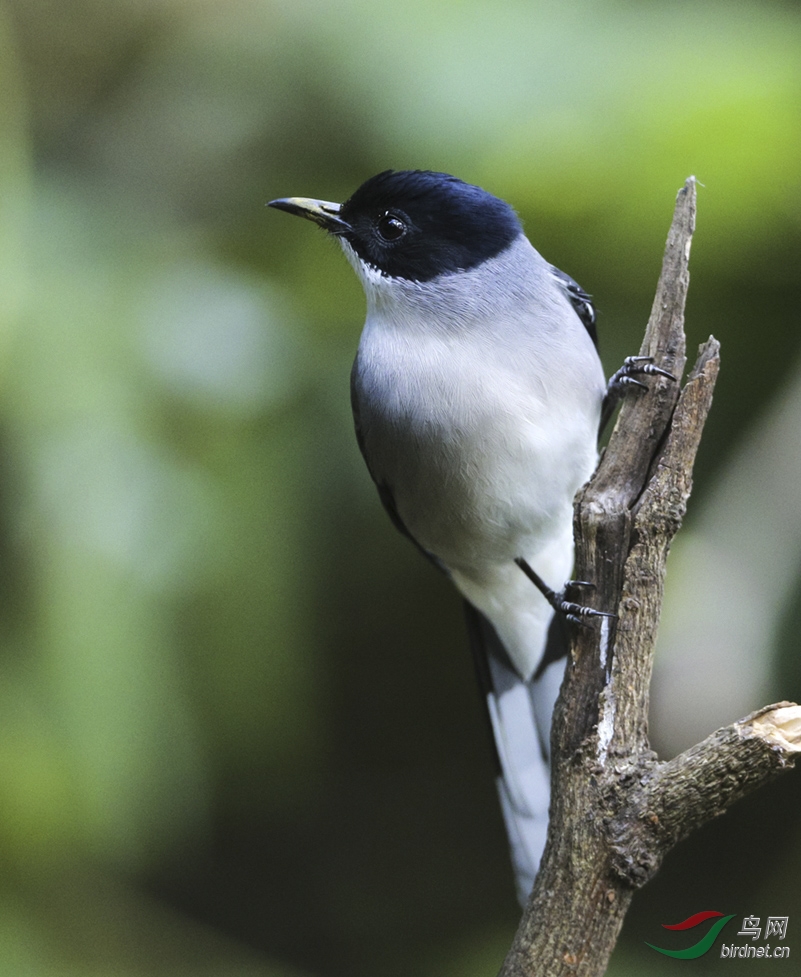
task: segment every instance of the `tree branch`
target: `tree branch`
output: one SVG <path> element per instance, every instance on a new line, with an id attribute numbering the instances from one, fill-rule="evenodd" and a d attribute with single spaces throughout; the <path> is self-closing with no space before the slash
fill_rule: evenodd
<path id="1" fill-rule="evenodd" d="M 649 378 L 649 391 L 627 399 L 596 473 L 575 501 L 576 577 L 594 581 L 597 607 L 616 610 L 617 619 L 603 619 L 599 628 L 576 628 L 552 730 L 552 798 L 548 839 L 538 879 L 499 977 L 600 977 L 604 972 L 635 889 L 654 875 L 667 851 L 699 826 L 791 765 L 801 749 L 801 708 L 788 702 L 768 707 L 724 729 L 667 763 L 660 763 L 649 747 L 647 722 L 650 680 L 669 544 L 682 522 L 691 488 L 692 469 L 719 368 L 719 343 L 712 337 L 703 345 L 685 386 L 663 378 Z M 691 177 L 679 193 L 655 299 L 640 353 L 679 377 L 685 364 L 684 307 L 689 280 L 688 263 L 695 218 L 695 181 Z"/>
<path id="2" fill-rule="evenodd" d="M 784 702 L 766 707 L 738 722 L 715 732 L 702 742 L 669 762 L 654 765 L 650 776 L 641 787 L 632 790 L 625 804 L 608 825 L 608 836 L 612 846 L 612 865 L 622 879 L 634 886 L 641 886 L 653 875 L 663 856 L 679 841 L 711 819 L 724 813 L 729 806 L 793 765 L 796 754 L 801 753 L 801 707 Z"/>

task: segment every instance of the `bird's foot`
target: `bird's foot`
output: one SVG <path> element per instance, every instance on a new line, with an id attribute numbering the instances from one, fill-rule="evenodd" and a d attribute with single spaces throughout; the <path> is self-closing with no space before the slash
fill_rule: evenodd
<path id="1" fill-rule="evenodd" d="M 647 385 L 634 377 L 638 375 L 651 376 L 663 376 L 674 381 L 676 377 L 668 371 L 654 365 L 652 356 L 629 356 L 624 360 L 623 364 L 613 375 L 610 379 L 607 386 L 607 396 L 611 395 L 622 396 L 625 392 L 633 387 L 647 389 Z"/>
<path id="2" fill-rule="evenodd" d="M 635 378 L 639 376 L 662 376 L 675 382 L 677 378 L 670 372 L 653 364 L 653 357 L 647 356 L 629 356 L 624 361 L 623 365 L 613 374 L 608 383 L 602 407 L 600 428 L 599 432 L 603 431 L 609 421 L 621 399 L 630 391 L 636 389 L 648 389 L 647 384 Z"/>
<path id="3" fill-rule="evenodd" d="M 615 618 L 614 614 L 602 611 L 568 600 L 567 593 L 571 587 L 595 587 L 591 582 L 569 580 L 561 591 L 556 591 L 548 586 L 524 558 L 520 557 L 514 561 L 543 595 L 555 611 L 564 615 L 572 622 L 586 627 L 588 618 L 597 617 Z"/>

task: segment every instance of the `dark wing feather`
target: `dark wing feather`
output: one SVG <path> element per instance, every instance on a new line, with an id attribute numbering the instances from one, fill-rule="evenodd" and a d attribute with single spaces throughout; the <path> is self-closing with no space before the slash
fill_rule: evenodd
<path id="1" fill-rule="evenodd" d="M 391 486 L 384 481 L 377 479 L 371 467 L 368 455 L 365 449 L 365 442 L 361 423 L 359 406 L 354 379 L 355 365 L 351 375 L 351 405 L 357 442 L 369 473 L 377 487 L 379 498 L 393 525 L 400 533 L 410 540 L 421 553 L 439 569 L 446 573 L 448 572 L 443 563 L 434 555 L 425 549 L 409 531 L 398 512 Z"/>
<path id="2" fill-rule="evenodd" d="M 596 325 L 596 311 L 592 303 L 591 296 L 571 277 L 554 266 L 550 266 L 551 274 L 558 285 L 563 291 L 585 327 L 597 350 L 598 344 Z"/>

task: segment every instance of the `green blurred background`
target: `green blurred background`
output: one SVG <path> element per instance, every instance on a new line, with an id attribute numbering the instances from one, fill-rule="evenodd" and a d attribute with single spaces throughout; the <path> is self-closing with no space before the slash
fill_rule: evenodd
<path id="1" fill-rule="evenodd" d="M 0 7 L 0 975 L 43 977 L 250 975 L 254 977 L 479 977 L 496 973 L 519 917 L 492 779 L 491 760 L 455 594 L 388 524 L 358 455 L 349 418 L 348 373 L 363 317 L 362 291 L 335 245 L 312 227 L 263 208 L 273 196 L 304 195 L 340 200 L 383 167 L 442 169 L 483 185 L 517 207 L 537 248 L 595 295 L 606 371 L 636 350 L 650 306 L 676 191 L 691 172 L 701 181 L 688 317 L 691 348 L 712 332 L 722 341 L 723 371 L 701 452 L 687 526 L 675 547 L 654 692 L 653 738 L 664 756 L 771 700 L 801 697 L 801 360 L 801 6 L 792 2 L 432 0 L 385 4 L 360 0 L 5 0 Z M 701 910 L 790 917 L 787 942 L 801 954 L 801 776 L 791 773 L 684 843 L 635 901 L 609 973 L 659 977 L 678 968 L 643 945 L 667 940 L 661 927 Z M 752 972 L 757 963 L 715 960 L 713 951 L 682 973 Z"/>

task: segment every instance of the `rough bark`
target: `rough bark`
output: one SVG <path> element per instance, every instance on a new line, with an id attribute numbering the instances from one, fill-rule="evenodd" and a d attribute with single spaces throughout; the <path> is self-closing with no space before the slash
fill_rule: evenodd
<path id="1" fill-rule="evenodd" d="M 669 544 L 681 525 L 692 484 L 692 468 L 719 368 L 719 343 L 709 337 L 684 385 L 661 377 L 648 378 L 649 390 L 627 398 L 595 475 L 577 496 L 575 507 L 576 578 L 594 581 L 593 605 L 618 615 L 597 625 L 575 629 L 566 676 L 554 716 L 552 736 L 552 797 L 549 833 L 540 873 L 499 977 L 599 977 L 604 973 L 635 889 L 653 877 L 667 851 L 681 839 L 792 764 L 801 747 L 801 708 L 791 702 L 770 706 L 720 731 L 669 762 L 659 762 L 649 746 L 647 722 L 650 680 Z M 689 281 L 688 264 L 695 219 L 695 181 L 691 177 L 679 193 L 655 299 L 640 353 L 680 378 L 685 366 L 684 306 Z"/>

